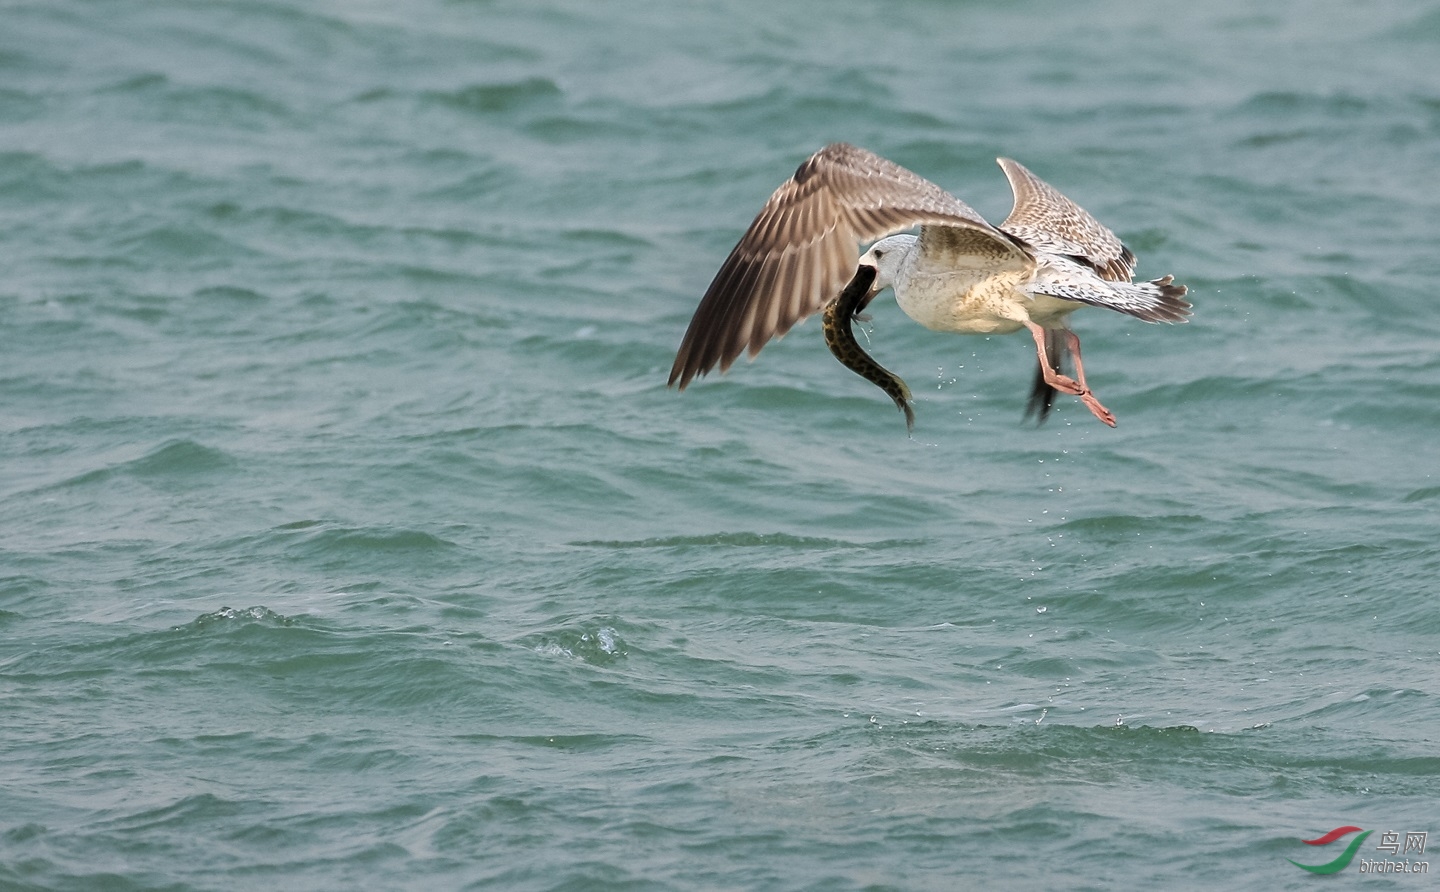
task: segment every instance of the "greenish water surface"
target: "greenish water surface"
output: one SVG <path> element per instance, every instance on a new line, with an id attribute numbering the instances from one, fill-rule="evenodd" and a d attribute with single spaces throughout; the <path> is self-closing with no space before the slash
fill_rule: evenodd
<path id="1" fill-rule="evenodd" d="M 1329 862 L 1345 845 L 1303 845 L 1337 826 L 1391 832 L 1440 832 L 1435 790 L 1440 768 L 1440 397 L 1440 252 L 1440 11 L 1417 3 L 891 3 L 253 2 L 47 0 L 0 5 L 0 889 L 618 889 L 1309 888 L 1320 880 L 1289 864 Z M 1161 327 L 1093 309 L 1076 314 L 1091 385 L 1120 420 L 1110 431 L 1068 396 L 1040 429 L 1020 420 L 1035 356 L 1026 337 L 961 338 L 924 331 L 882 300 L 863 344 L 915 390 L 914 438 L 884 395 L 827 355 L 817 320 L 680 395 L 663 386 L 676 346 L 710 277 L 766 197 L 810 152 L 835 139 L 863 145 L 932 178 L 998 222 L 1010 205 L 995 155 L 1015 157 L 1113 227 L 1138 254 L 1145 279 L 1171 273 L 1191 288 L 1193 322 Z M 1358 861 L 1332 882 L 1424 888 L 1433 878 L 1360 876 Z"/>

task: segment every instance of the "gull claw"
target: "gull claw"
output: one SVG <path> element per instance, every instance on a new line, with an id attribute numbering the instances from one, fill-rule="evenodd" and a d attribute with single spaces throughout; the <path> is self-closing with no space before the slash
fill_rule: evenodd
<path id="1" fill-rule="evenodd" d="M 1083 404 L 1102 422 L 1113 429 L 1117 424 L 1114 414 L 1100 403 L 1088 389 L 1080 395 Z"/>

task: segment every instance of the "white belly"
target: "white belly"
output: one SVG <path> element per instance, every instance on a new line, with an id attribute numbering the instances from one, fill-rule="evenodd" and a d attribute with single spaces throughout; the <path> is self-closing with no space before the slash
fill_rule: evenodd
<path id="1" fill-rule="evenodd" d="M 942 274 L 913 274 L 896 283 L 896 300 L 903 311 L 918 323 L 932 330 L 971 334 L 1010 333 L 1022 328 L 1024 319 L 1049 327 L 1059 324 L 1065 315 L 1079 308 L 1081 304 L 1044 295 L 1031 295 L 1018 288 L 1031 277 L 1029 271 L 959 271 Z"/>

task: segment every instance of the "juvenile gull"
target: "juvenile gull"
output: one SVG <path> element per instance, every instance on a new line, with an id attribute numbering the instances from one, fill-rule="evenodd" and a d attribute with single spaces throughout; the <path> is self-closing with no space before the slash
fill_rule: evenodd
<path id="1" fill-rule="evenodd" d="M 934 183 L 869 151 L 839 142 L 816 152 L 772 195 L 716 274 L 690 322 L 670 373 L 669 384 L 681 388 L 718 366 L 723 373 L 743 351 L 755 356 L 767 342 L 826 306 L 826 343 L 841 362 L 885 390 L 912 421 L 908 386 L 865 354 L 853 337 L 851 322 L 884 288 L 892 287 L 901 310 L 928 329 L 966 334 L 1004 334 L 1027 328 L 1035 342 L 1039 364 L 1026 411 L 1044 421 L 1058 392 L 1076 395 L 1097 418 L 1113 428 L 1115 416 L 1098 401 L 1086 384 L 1078 337 L 1068 327 L 1068 315 L 1086 304 L 1112 309 L 1151 322 L 1183 322 L 1188 314 L 1187 289 L 1168 275 L 1148 282 L 1133 283 L 1135 256 L 1112 231 L 1016 161 L 997 159 L 1014 192 L 1014 208 L 998 228 Z M 1073 358 L 1074 379 L 1062 372 L 1065 351 Z M 854 252 L 865 242 L 874 242 L 854 266 Z"/>

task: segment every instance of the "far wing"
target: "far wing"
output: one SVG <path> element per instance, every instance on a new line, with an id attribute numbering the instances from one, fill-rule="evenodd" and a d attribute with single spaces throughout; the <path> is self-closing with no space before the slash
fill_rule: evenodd
<path id="1" fill-rule="evenodd" d="M 1013 210 L 999 228 L 1041 251 L 1075 257 L 1093 266 L 1103 279 L 1130 282 L 1134 276 L 1135 256 L 1113 232 L 1072 201 L 1016 161 L 1004 157 L 996 159 L 1009 180 L 1015 198 Z"/>

